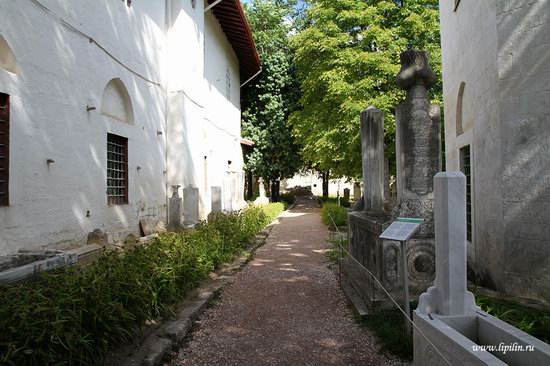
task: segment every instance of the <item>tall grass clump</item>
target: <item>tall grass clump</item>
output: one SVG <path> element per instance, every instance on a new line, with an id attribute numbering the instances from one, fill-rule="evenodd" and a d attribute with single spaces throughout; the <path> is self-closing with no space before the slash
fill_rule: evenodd
<path id="1" fill-rule="evenodd" d="M 238 213 L 216 214 L 208 224 L 199 224 L 195 229 L 163 234 L 147 245 L 137 247 L 130 251 L 106 250 L 94 264 L 83 269 L 67 268 L 40 275 L 32 281 L 0 286 L 0 365 L 90 365 L 98 363 L 110 348 L 131 338 L 146 321 L 161 318 L 168 310 L 170 306 L 180 300 L 192 289 L 205 279 L 211 271 L 230 260 L 246 246 L 250 239 L 274 219 L 282 210 L 282 204 L 272 204 L 262 207 L 250 207 Z"/>
<path id="2" fill-rule="evenodd" d="M 336 230 L 335 226 L 347 226 L 347 209 L 334 203 L 326 203 L 322 206 L 320 215 L 322 222 L 332 230 Z"/>

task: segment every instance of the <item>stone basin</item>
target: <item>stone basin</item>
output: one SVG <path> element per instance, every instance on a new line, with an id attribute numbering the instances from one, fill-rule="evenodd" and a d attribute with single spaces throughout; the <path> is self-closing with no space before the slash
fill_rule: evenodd
<path id="1" fill-rule="evenodd" d="M 12 254 L 0 257 L 0 284 L 19 281 L 32 276 L 39 272 L 46 271 L 61 267 L 74 265 L 77 261 L 77 254 L 58 250 L 42 250 L 40 251 L 22 251 Z"/>
<path id="2" fill-rule="evenodd" d="M 452 364 L 473 365 L 494 365 L 529 366 L 550 365 L 550 345 L 482 311 L 478 311 L 475 315 L 447 316 L 428 314 L 420 314 L 414 311 L 414 323 L 427 336 L 436 347 Z M 447 365 L 441 356 L 427 340 L 415 329 L 414 343 L 415 365 Z"/>

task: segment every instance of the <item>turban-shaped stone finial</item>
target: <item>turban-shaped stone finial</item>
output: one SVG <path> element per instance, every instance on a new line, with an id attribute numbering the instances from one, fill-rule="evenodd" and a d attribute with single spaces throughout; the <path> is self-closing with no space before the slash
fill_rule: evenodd
<path id="1" fill-rule="evenodd" d="M 401 69 L 396 78 L 397 84 L 401 89 L 408 90 L 412 85 L 416 84 L 421 80 L 427 89 L 431 88 L 436 83 L 436 76 L 429 64 L 429 53 L 425 51 L 409 50 L 400 54 L 401 65 Z"/>

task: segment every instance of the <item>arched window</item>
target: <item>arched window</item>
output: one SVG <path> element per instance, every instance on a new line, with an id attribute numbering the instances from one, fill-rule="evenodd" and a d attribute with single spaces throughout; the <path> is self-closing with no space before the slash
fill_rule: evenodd
<path id="1" fill-rule="evenodd" d="M 101 114 L 118 120 L 126 123 L 133 124 L 134 118 L 131 99 L 127 90 L 123 82 L 119 78 L 111 79 L 104 90 L 101 103 Z"/>
<path id="2" fill-rule="evenodd" d="M 21 70 L 18 65 L 14 54 L 7 42 L 0 34 L 0 68 L 4 69 L 10 72 L 15 74 L 19 74 Z"/>
<path id="3" fill-rule="evenodd" d="M 465 82 L 461 82 L 459 89 L 458 94 L 456 109 L 456 135 L 458 136 L 460 135 L 464 132 L 463 127 L 463 98 L 465 86 Z"/>

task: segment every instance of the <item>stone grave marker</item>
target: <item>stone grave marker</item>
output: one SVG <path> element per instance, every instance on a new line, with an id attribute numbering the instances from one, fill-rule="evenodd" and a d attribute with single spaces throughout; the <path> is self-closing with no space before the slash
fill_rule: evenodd
<path id="1" fill-rule="evenodd" d="M 222 197 L 222 187 L 220 186 L 211 186 L 211 196 L 212 208 L 212 212 L 222 212 L 223 208 Z"/>
<path id="2" fill-rule="evenodd" d="M 168 226 L 168 230 L 173 231 L 177 230 L 181 228 L 182 210 L 182 199 L 179 195 L 179 189 L 180 185 L 172 185 L 173 193 L 169 200 L 169 207 Z"/>
<path id="3" fill-rule="evenodd" d="M 196 225 L 199 221 L 199 189 L 190 184 L 189 183 L 188 187 L 183 189 L 184 223 L 185 226 L 192 226 Z"/>

